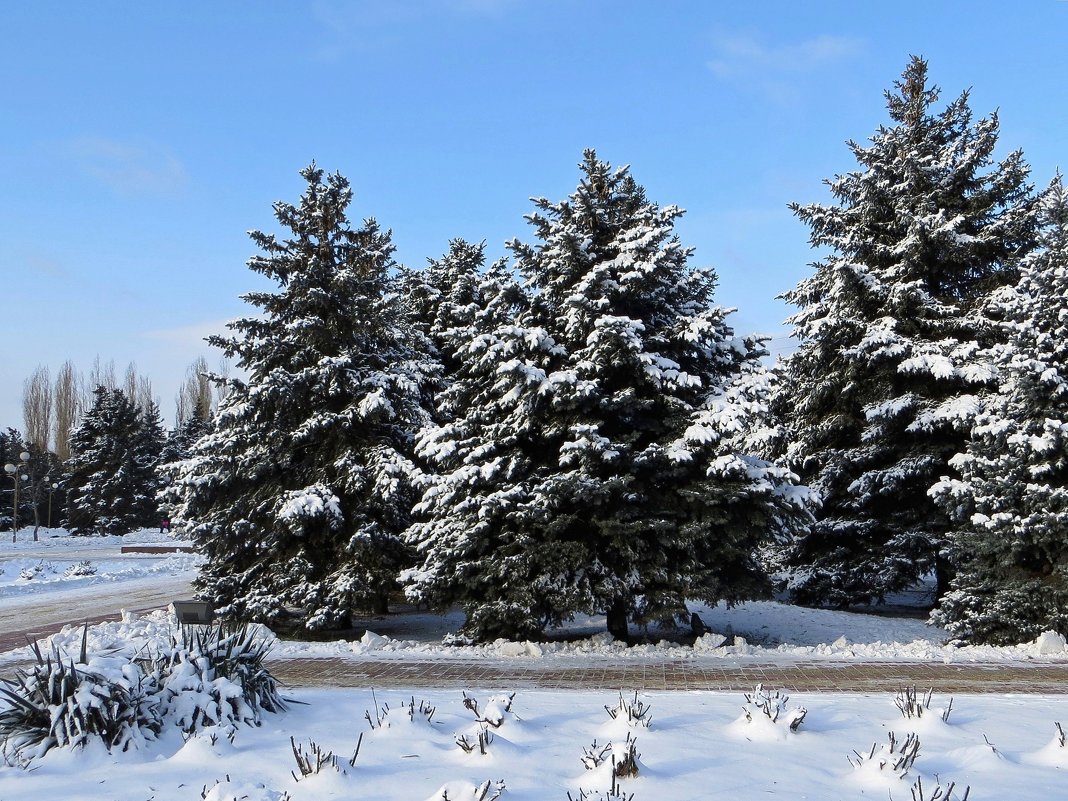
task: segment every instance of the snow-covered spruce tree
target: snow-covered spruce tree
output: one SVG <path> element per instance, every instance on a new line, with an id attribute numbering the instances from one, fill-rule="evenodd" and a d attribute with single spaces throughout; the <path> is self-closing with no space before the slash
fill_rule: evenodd
<path id="1" fill-rule="evenodd" d="M 991 159 L 998 135 L 997 115 L 973 123 L 966 92 L 936 114 L 937 89 L 927 85 L 927 62 L 914 56 L 886 101 L 893 125 L 879 128 L 868 146 L 849 144 L 861 168 L 828 181 L 837 205 L 793 205 L 796 215 L 811 228 L 811 245 L 829 250 L 810 276 L 783 297 L 800 309 L 789 320 L 801 344 L 786 364 L 784 385 L 791 394 L 776 403 L 786 414 L 787 462 L 823 499 L 817 522 L 789 550 L 797 601 L 841 605 L 879 598 L 935 570 L 941 596 L 953 568 L 945 547 L 948 522 L 926 493 L 947 469 L 947 461 L 964 447 L 977 405 L 976 394 L 996 383 L 996 370 L 979 356 L 981 349 L 998 341 L 999 329 L 978 312 L 991 291 L 1015 281 L 1017 258 L 1033 247 L 1033 200 L 1022 155 L 1016 151 L 997 164 Z"/>
<path id="2" fill-rule="evenodd" d="M 946 507 L 956 524 L 950 538 L 962 557 L 959 570 L 933 619 L 959 636 L 978 642 L 1013 644 L 1030 640 L 1049 628 L 1068 635 L 1068 198 L 1059 176 L 1039 199 L 1040 246 L 1023 264 L 1021 282 L 994 295 L 991 312 L 1005 319 L 1010 341 L 997 355 L 1003 378 L 1001 388 L 978 417 L 967 451 L 950 461 L 960 474 L 959 480 L 946 476 L 931 492 Z"/>
<path id="3" fill-rule="evenodd" d="M 395 283 L 392 239 L 372 219 L 353 230 L 345 216 L 352 197 L 347 179 L 311 166 L 301 172 L 308 185 L 297 206 L 278 202 L 273 209 L 286 238 L 253 230 L 250 236 L 263 253 L 250 259 L 249 268 L 278 283 L 277 292 L 253 292 L 243 297 L 261 313 L 229 324 L 233 335 L 211 339 L 248 374 L 247 380 L 230 379 L 211 431 L 193 446 L 191 458 L 166 470 L 173 484 L 163 493 L 176 528 L 189 532 L 207 559 L 194 586 L 223 616 L 272 623 L 296 613 L 298 624 L 312 631 L 347 625 L 353 609 L 383 607 L 407 553 L 398 535 L 407 527 L 414 497 L 409 486 L 411 434 L 425 423 L 424 388 L 436 369 L 409 325 Z"/>
<path id="4" fill-rule="evenodd" d="M 70 435 L 71 457 L 66 464 L 67 474 L 64 483 L 67 495 L 69 528 L 74 535 L 99 534 L 121 535 L 154 522 L 157 481 L 155 470 L 158 454 L 156 436 L 161 430 L 158 425 L 158 414 L 147 423 L 142 413 L 121 390 L 100 386 L 94 392 L 94 403 Z"/>
<path id="5" fill-rule="evenodd" d="M 510 243 L 523 289 L 498 272 L 482 285 L 485 306 L 473 319 L 454 380 L 438 399 L 444 422 L 421 433 L 417 452 L 434 466 L 408 537 L 422 563 L 405 574 L 409 598 L 439 608 L 459 603 L 468 614 L 464 632 L 474 638 L 529 637 L 580 612 L 606 612 L 611 634 L 625 638 L 628 623 L 687 619 L 686 599 L 737 601 L 762 595 L 768 587 L 753 551 L 765 538 L 806 518 L 805 496 L 786 471 L 751 456 L 746 438 L 765 410 L 760 340 L 736 337 L 725 321 L 728 311 L 711 305 L 715 276 L 710 270 L 693 268 L 672 227 L 682 210 L 650 203 L 627 169 L 615 170 L 586 151 L 579 188 L 564 202 L 534 199 L 537 244 Z"/>
<path id="6" fill-rule="evenodd" d="M 488 305 L 480 285 L 488 278 L 485 274 L 485 242 L 475 245 L 459 238 L 450 242 L 448 252 L 440 259 L 429 259 L 427 267 L 421 271 L 405 271 L 403 277 L 406 300 L 412 312 L 414 322 L 434 346 L 447 377 L 456 372 L 461 364 L 456 352 L 468 339 L 475 316 Z M 493 272 L 503 269 L 501 265 L 494 265 Z"/>
<path id="7" fill-rule="evenodd" d="M 157 496 L 163 485 L 160 468 L 167 439 L 158 404 L 150 402 L 138 409 L 139 419 L 139 428 L 133 443 L 133 454 L 140 473 L 144 478 L 142 489 L 137 498 L 137 513 L 140 526 L 152 526 L 159 522 L 159 508 Z"/>
<path id="8" fill-rule="evenodd" d="M 192 455 L 192 447 L 199 439 L 211 431 L 211 421 L 205 415 L 204 409 L 196 404 L 185 419 L 179 422 L 177 426 L 166 436 L 160 458 L 160 464 L 163 465 L 187 459 Z"/>

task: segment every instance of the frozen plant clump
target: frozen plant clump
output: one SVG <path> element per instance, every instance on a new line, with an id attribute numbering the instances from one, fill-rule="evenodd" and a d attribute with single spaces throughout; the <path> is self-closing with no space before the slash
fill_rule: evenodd
<path id="1" fill-rule="evenodd" d="M 450 782 L 444 785 L 426 801 L 496 801 L 505 793 L 506 786 L 503 780 L 492 781 L 487 779 L 477 786 L 466 782 Z"/>
<path id="2" fill-rule="evenodd" d="M 228 775 L 224 780 L 216 780 L 215 784 L 209 789 L 206 785 L 201 789 L 200 798 L 204 801 L 292 801 L 288 793 L 271 790 L 261 783 L 249 784 L 232 781 Z"/>
<path id="3" fill-rule="evenodd" d="M 156 667 L 160 678 L 163 713 L 187 733 L 213 726 L 232 728 L 240 724 L 259 726 L 262 712 L 283 712 L 287 706 L 278 689 L 277 681 L 263 663 L 270 645 L 247 626 L 232 628 L 220 626 L 198 631 L 183 629 L 181 644 L 173 639 L 170 649 L 156 655 Z"/>
<path id="4" fill-rule="evenodd" d="M 428 723 L 433 722 L 433 717 L 436 711 L 436 707 L 421 699 L 416 707 L 414 696 L 412 696 L 409 704 L 406 708 L 409 720 L 414 723 L 417 719 L 424 720 Z"/>
<path id="5" fill-rule="evenodd" d="M 1055 740 L 1060 748 L 1065 748 L 1066 742 L 1066 735 L 1059 721 L 1054 723 L 1056 731 Z"/>
<path id="6" fill-rule="evenodd" d="M 899 744 L 895 733 L 891 731 L 888 735 L 889 744 L 879 747 L 877 743 L 873 743 L 870 752 L 864 754 L 854 751 L 855 758 L 847 755 L 848 762 L 859 770 L 871 769 L 903 779 L 914 763 L 919 753 L 920 741 L 915 733 L 908 734 L 903 742 Z"/>
<path id="7" fill-rule="evenodd" d="M 71 565 L 66 568 L 64 572 L 64 577 L 82 577 L 95 575 L 98 572 L 96 566 L 89 560 L 82 561 Z"/>
<path id="8" fill-rule="evenodd" d="M 46 573 L 53 574 L 57 571 L 52 563 L 42 560 L 30 568 L 26 568 L 20 571 L 20 578 L 27 580 L 31 580 L 40 575 Z"/>
<path id="9" fill-rule="evenodd" d="M 474 714 L 476 722 L 483 723 L 493 728 L 499 728 L 510 714 L 516 721 L 521 720 L 512 709 L 513 704 L 516 693 L 494 696 L 488 699 L 485 705 L 484 710 L 480 711 L 478 702 L 473 696 L 469 696 L 464 691 L 463 696 L 463 705 Z"/>
<path id="10" fill-rule="evenodd" d="M 458 735 L 455 739 L 456 744 L 466 753 L 473 753 L 477 747 L 480 754 L 484 756 L 488 753 L 488 747 L 493 741 L 493 734 L 490 732 L 485 723 L 482 723 L 475 742 L 471 742 L 465 734 Z"/>
<path id="11" fill-rule="evenodd" d="M 158 698 L 158 677 L 143 672 L 140 665 L 132 663 L 120 672 L 100 672 L 88 669 L 85 649 L 86 635 L 83 631 L 82 652 L 77 666 L 72 658 L 65 664 L 57 646 L 45 656 L 36 642 L 31 645 L 37 662 L 29 670 L 15 669 L 15 679 L 0 679 L 0 752 L 8 763 L 25 767 L 55 747 L 78 748 L 99 740 L 109 750 L 125 751 L 157 738 L 164 724 Z"/>
<path id="12" fill-rule="evenodd" d="M 608 792 L 600 791 L 591 791 L 583 789 L 579 790 L 578 796 L 572 796 L 570 792 L 566 793 L 568 801 L 633 801 L 634 797 L 633 793 L 628 794 L 623 792 L 622 788 L 617 783 L 613 783 L 612 787 Z"/>
<path id="13" fill-rule="evenodd" d="M 605 704 L 605 709 L 613 720 L 624 720 L 629 726 L 648 728 L 651 723 L 650 706 L 639 700 L 637 691 L 635 691 L 633 700 L 629 702 L 620 691 L 618 706 L 613 708 Z"/>
<path id="14" fill-rule="evenodd" d="M 582 788 L 579 798 L 571 801 L 583 801 L 588 798 L 623 799 L 619 783 L 621 779 L 627 779 L 639 776 L 641 768 L 640 755 L 636 748 L 636 740 L 629 731 L 624 741 L 614 744 L 609 742 L 600 747 L 595 739 L 590 747 L 583 750 L 583 756 L 579 759 L 590 774 L 582 783 L 587 786 Z M 589 793 L 598 788 L 602 791 L 607 784 L 608 790 L 607 795 L 590 797 Z"/>
<path id="15" fill-rule="evenodd" d="M 919 696 L 915 686 L 900 689 L 895 696 L 895 704 L 905 719 L 922 719 L 925 713 L 929 711 L 933 693 L 933 687 L 924 694 Z M 943 722 L 948 722 L 952 709 L 953 701 L 951 697 L 949 703 L 941 712 L 941 718 Z"/>
<path id="16" fill-rule="evenodd" d="M 962 795 L 954 793 L 956 785 L 952 782 L 945 786 L 936 783 L 933 789 L 928 793 L 924 790 L 921 777 L 917 777 L 916 782 L 910 787 L 912 801 L 968 801 L 970 791 L 970 787 L 965 787 Z"/>
<path id="17" fill-rule="evenodd" d="M 313 741 L 309 739 L 308 752 L 304 751 L 303 746 L 298 745 L 291 735 L 291 747 L 300 775 L 299 777 L 296 771 L 291 771 L 295 781 L 299 781 L 303 778 L 321 773 L 324 769 L 345 774 L 339 765 L 337 756 L 321 747 Z M 354 753 L 348 761 L 349 767 L 354 767 L 357 760 L 362 740 L 362 733 L 358 739 Z"/>
<path id="18" fill-rule="evenodd" d="M 764 688 L 762 684 L 758 684 L 753 693 L 744 693 L 746 702 L 742 707 L 747 723 L 751 723 L 756 719 L 763 718 L 792 732 L 797 731 L 807 714 L 807 709 L 803 707 L 786 708 L 790 696 L 783 695 L 779 690 L 772 693 Z"/>

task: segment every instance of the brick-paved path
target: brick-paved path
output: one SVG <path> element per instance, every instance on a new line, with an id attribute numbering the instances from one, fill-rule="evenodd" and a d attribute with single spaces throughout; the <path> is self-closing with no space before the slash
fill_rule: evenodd
<path id="1" fill-rule="evenodd" d="M 651 661 L 609 661 L 572 667 L 528 661 L 506 664 L 495 662 L 440 660 L 353 660 L 304 658 L 271 660 L 269 666 L 273 674 L 290 686 L 382 687 L 547 688 L 626 690 L 751 690 L 757 683 L 793 692 L 843 692 L 894 691 L 906 685 L 958 693 L 1068 693 L 1068 664 L 953 664 L 910 662 L 886 663 L 799 662 L 784 664 L 752 663 L 738 661 L 720 664 L 710 659 Z"/>
<path id="2" fill-rule="evenodd" d="M 996 663 L 851 662 L 807 661 L 775 664 L 703 657 L 688 660 L 606 659 L 569 666 L 564 660 L 540 660 L 518 659 L 509 662 L 453 659 L 355 659 L 321 658 L 272 659 L 267 663 L 274 676 L 292 687 L 373 687 L 522 688 L 630 690 L 708 690 L 741 691 L 751 689 L 758 683 L 792 692 L 881 692 L 911 686 L 943 692 L 1068 694 L 1068 663 Z M 60 630 L 57 625 L 10 633 L 0 638 L 0 653 L 24 645 L 28 638 L 39 638 Z M 25 661 L 0 661 L 0 678 L 12 676 L 15 667 L 28 665 Z M 119 618 L 114 615 L 91 619 L 90 624 Z"/>

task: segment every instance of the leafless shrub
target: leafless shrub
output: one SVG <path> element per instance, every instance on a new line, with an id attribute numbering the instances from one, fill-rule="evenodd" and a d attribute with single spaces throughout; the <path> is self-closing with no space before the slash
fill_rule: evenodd
<path id="1" fill-rule="evenodd" d="M 905 719 L 915 718 L 919 719 L 930 709 L 930 705 L 933 695 L 933 687 L 922 695 L 917 695 L 917 690 L 915 686 L 900 689 L 895 696 L 895 704 Z M 953 701 L 951 697 L 949 703 L 942 713 L 941 717 L 944 722 L 948 722 L 952 709 Z"/>
<path id="2" fill-rule="evenodd" d="M 772 693 L 764 688 L 762 684 L 758 684 L 753 693 L 745 693 L 746 704 L 742 707 L 747 721 L 751 722 L 758 711 L 774 723 L 780 723 L 787 726 L 790 731 L 797 731 L 807 714 L 807 709 L 803 707 L 787 708 L 789 696 L 783 695 L 779 690 Z"/>
<path id="3" fill-rule="evenodd" d="M 876 763 L 880 771 L 888 771 L 902 779 L 914 763 L 919 753 L 920 741 L 915 733 L 909 733 L 899 747 L 896 735 L 893 731 L 888 733 L 889 744 L 880 748 L 877 743 L 873 743 L 870 752 L 864 754 L 854 751 L 855 758 L 847 756 L 848 761 L 857 768 L 861 768 L 865 764 Z"/>
<path id="4" fill-rule="evenodd" d="M 606 710 L 612 719 L 625 719 L 630 726 L 649 727 L 652 719 L 650 713 L 651 707 L 638 699 L 638 694 L 635 690 L 633 701 L 628 702 L 620 691 L 618 706 L 614 707 L 605 706 Z"/>

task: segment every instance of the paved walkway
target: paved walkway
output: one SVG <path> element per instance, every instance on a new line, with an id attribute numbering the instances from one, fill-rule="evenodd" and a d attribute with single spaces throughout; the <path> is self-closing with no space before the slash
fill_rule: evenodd
<path id="1" fill-rule="evenodd" d="M 1068 663 L 992 663 L 852 662 L 811 661 L 769 664 L 736 659 L 720 660 L 704 657 L 686 660 L 610 659 L 570 666 L 565 661 L 517 659 L 513 662 L 452 659 L 381 659 L 299 658 L 269 660 L 268 667 L 281 682 L 293 687 L 431 687 L 508 690 L 514 688 L 693 691 L 698 690 L 745 691 L 759 684 L 792 692 L 886 692 L 909 686 L 951 693 L 1023 693 L 1068 694 Z M 59 626 L 42 626 L 0 635 L 0 653 L 25 645 L 28 639 L 44 637 L 59 630 Z M 0 661 L 0 678 L 11 677 L 16 667 L 27 667 L 28 661 Z M 90 623 L 119 618 L 115 615 L 92 617 Z"/>
<path id="2" fill-rule="evenodd" d="M 707 659 L 650 661 L 616 661 L 572 667 L 528 661 L 508 665 L 475 661 L 413 660 L 409 661 L 320 659 L 275 659 L 268 664 L 273 674 L 288 685 L 314 687 L 440 687 L 500 689 L 523 688 L 626 690 L 708 690 L 737 691 L 750 690 L 758 683 L 792 692 L 886 692 L 908 686 L 954 693 L 1068 693 L 1068 664 L 974 664 L 801 662 L 786 664 L 735 662 L 719 664 Z"/>

